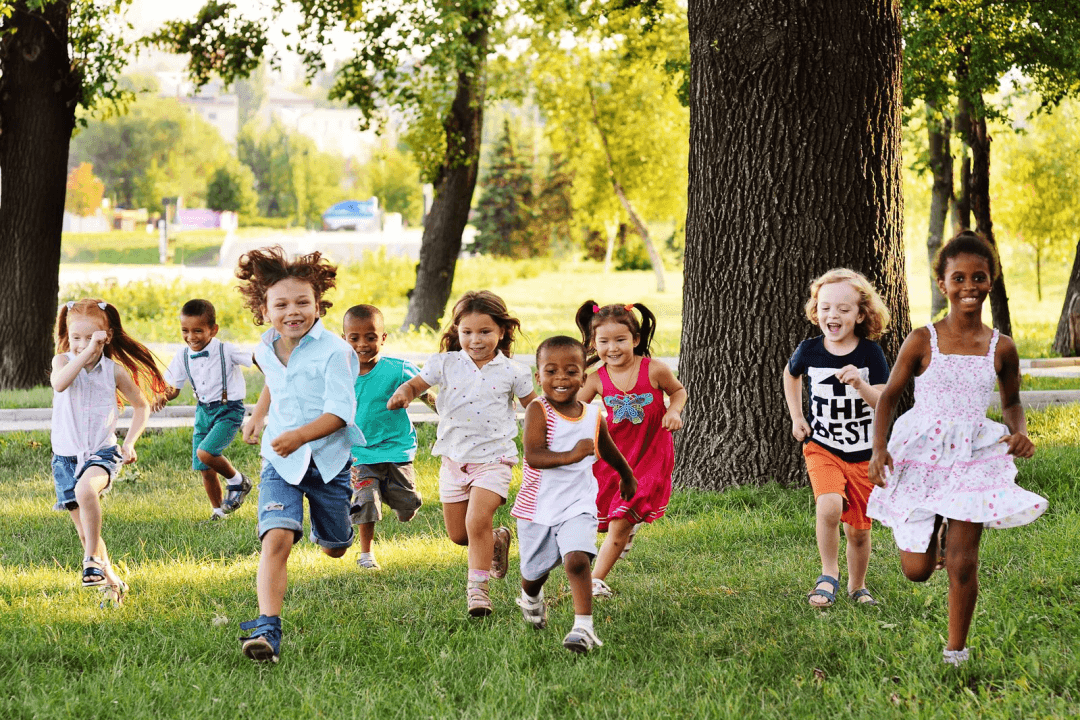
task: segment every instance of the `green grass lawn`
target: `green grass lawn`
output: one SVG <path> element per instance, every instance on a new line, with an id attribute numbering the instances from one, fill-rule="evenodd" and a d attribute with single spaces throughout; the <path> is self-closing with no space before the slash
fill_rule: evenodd
<path id="1" fill-rule="evenodd" d="M 281 718 L 285 717 L 656 718 L 1070 717 L 1080 713 L 1080 615 L 1074 602 L 1080 586 L 1075 548 L 1080 540 L 1079 407 L 1029 413 L 1038 454 L 1020 465 L 1019 483 L 1050 498 L 1050 512 L 1029 527 L 987 531 L 982 546 L 982 593 L 971 633 L 972 663 L 960 670 L 943 666 L 947 579 L 942 573 L 920 586 L 903 579 L 889 531 L 876 526 L 868 584 L 882 604 L 873 609 L 842 601 L 826 612 L 806 607 L 805 595 L 817 574 L 811 493 L 806 489 L 746 488 L 723 493 L 675 492 L 667 517 L 642 531 L 632 553 L 608 578 L 618 595 L 595 605 L 597 629 L 606 646 L 583 658 L 570 655 L 559 644 L 572 620 L 571 601 L 561 569 L 549 580 L 549 629 L 537 632 L 524 624 L 516 607 L 516 545 L 509 577 L 492 583 L 496 615 L 475 621 L 464 614 L 465 552 L 445 539 L 437 497 L 435 461 L 422 450 L 416 465 L 426 504 L 412 524 L 383 520 L 375 550 L 384 570 L 361 573 L 354 563 L 356 551 L 335 562 L 304 541 L 293 554 L 284 614 L 284 645 L 279 666 L 256 666 L 239 655 L 239 623 L 257 615 L 254 582 L 258 557 L 254 497 L 225 523 L 206 524 L 209 507 L 190 464 L 190 430 L 150 433 L 139 443 L 140 463 L 125 471 L 105 501 L 104 535 L 131 590 L 124 608 L 98 610 L 97 593 L 76 587 L 81 553 L 70 519 L 49 509 L 53 500 L 47 433 L 0 435 L 0 482 L 6 500 L 0 508 L 0 678 L 0 718 Z M 228 453 L 249 473 L 257 468 L 256 450 L 236 442 Z M 420 448 L 430 447 L 434 428 L 423 426 Z M 496 519 L 510 523 L 505 507 Z"/>

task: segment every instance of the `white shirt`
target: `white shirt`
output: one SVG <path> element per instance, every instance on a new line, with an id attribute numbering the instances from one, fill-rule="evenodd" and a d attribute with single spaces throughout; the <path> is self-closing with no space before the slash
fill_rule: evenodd
<path id="1" fill-rule="evenodd" d="M 187 353 L 193 387 L 197 398 L 201 403 L 220 402 L 222 398 L 221 358 L 224 353 L 228 400 L 244 400 L 246 393 L 246 384 L 240 366 L 250 367 L 252 363 L 252 353 L 241 349 L 234 344 L 222 342 L 216 338 L 212 338 L 202 351 L 209 353 L 205 357 L 186 346 L 175 354 L 164 375 L 165 382 L 175 388 L 180 389 L 188 382 L 189 378 L 184 365 L 184 355 Z M 197 353 L 200 357 L 192 358 Z"/>
<path id="2" fill-rule="evenodd" d="M 522 484 L 510 514 L 514 517 L 548 526 L 555 526 L 579 515 L 597 516 L 598 483 L 591 469 L 598 457 L 595 453 L 575 463 L 551 468 L 537 469 L 525 463 Z M 541 404 L 546 420 L 546 437 L 548 449 L 555 452 L 571 451 L 581 439 L 592 439 L 595 447 L 598 442 L 601 406 L 594 404 L 584 405 L 582 414 L 577 418 L 568 418 L 558 412 L 542 396 L 532 402 Z"/>
<path id="3" fill-rule="evenodd" d="M 53 392 L 53 408 L 51 424 L 51 441 L 53 453 L 60 456 L 78 457 L 80 465 L 90 455 L 103 448 L 116 445 L 115 430 L 118 412 L 115 377 L 116 363 L 103 355 L 96 366 L 89 370 L 82 368 L 71 384 L 63 392 Z M 67 356 L 70 362 L 75 362 L 76 354 L 69 352 Z"/>
<path id="4" fill-rule="evenodd" d="M 517 461 L 517 450 L 514 440 L 518 433 L 514 404 L 516 398 L 525 397 L 533 392 L 532 376 L 527 367 L 508 358 L 497 350 L 495 358 L 480 369 L 465 351 L 434 354 L 428 359 L 419 375 L 430 386 L 439 386 L 436 403 L 439 419 L 436 441 L 431 450 L 432 455 L 441 455 L 460 463 L 479 463 L 496 461 L 502 458 Z"/>

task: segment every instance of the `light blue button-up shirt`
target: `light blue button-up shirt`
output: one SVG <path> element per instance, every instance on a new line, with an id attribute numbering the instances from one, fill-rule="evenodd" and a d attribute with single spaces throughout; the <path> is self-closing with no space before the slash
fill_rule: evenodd
<path id="1" fill-rule="evenodd" d="M 364 438 L 354 421 L 356 410 L 354 383 L 359 371 L 358 359 L 354 351 L 344 340 L 324 329 L 321 319 L 317 320 L 292 352 L 287 365 L 282 364 L 274 351 L 273 344 L 281 335 L 273 327 L 264 333 L 255 351 L 255 358 L 264 375 L 271 399 L 267 425 L 262 435 L 261 455 L 287 483 L 299 485 L 313 460 L 325 483 L 331 480 L 351 461 L 351 445 L 364 445 Z M 283 432 L 296 429 L 313 421 L 327 412 L 341 418 L 347 425 L 323 438 L 306 443 L 285 458 L 277 454 L 270 444 Z"/>

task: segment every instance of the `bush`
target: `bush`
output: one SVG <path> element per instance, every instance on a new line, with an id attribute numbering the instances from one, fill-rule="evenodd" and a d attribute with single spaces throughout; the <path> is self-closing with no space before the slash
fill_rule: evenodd
<path id="1" fill-rule="evenodd" d="M 277 229 L 288 229 L 292 227 L 293 219 L 289 218 L 266 217 L 255 215 L 240 214 L 238 222 L 240 227 L 253 227 Z"/>

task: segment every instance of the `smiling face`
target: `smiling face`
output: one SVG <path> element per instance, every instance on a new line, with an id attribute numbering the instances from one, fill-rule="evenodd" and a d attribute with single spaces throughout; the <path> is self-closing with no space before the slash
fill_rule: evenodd
<path id="1" fill-rule="evenodd" d="M 183 340 L 193 352 L 198 352 L 204 349 L 209 342 L 218 332 L 218 324 L 210 325 L 205 316 L 189 316 L 181 314 L 181 328 Z"/>
<path id="2" fill-rule="evenodd" d="M 545 397 L 556 407 L 575 403 L 578 390 L 582 387 L 585 377 L 585 358 L 583 350 L 579 347 L 550 347 L 541 350 L 537 365 L 537 378 Z"/>
<path id="3" fill-rule="evenodd" d="M 593 344 L 598 357 L 609 369 L 627 369 L 634 363 L 634 349 L 640 336 L 635 335 L 627 325 L 614 321 L 599 324 L 593 331 Z"/>
<path id="4" fill-rule="evenodd" d="M 970 312 L 981 313 L 982 306 L 992 287 L 989 261 L 983 256 L 969 253 L 961 253 L 947 260 L 943 277 L 937 280 L 939 289 L 949 300 L 952 312 Z"/>
<path id="5" fill-rule="evenodd" d="M 837 282 L 824 285 L 819 289 L 816 308 L 818 323 L 827 344 L 832 346 L 848 344 L 855 340 L 855 330 L 857 325 L 866 318 L 860 307 L 860 292 L 848 282 Z"/>
<path id="6" fill-rule="evenodd" d="M 68 315 L 67 322 L 67 334 L 70 351 L 76 355 L 80 354 L 89 345 L 91 338 L 95 332 L 104 331 L 108 332 L 107 344 L 112 338 L 105 318 L 92 315 Z M 104 349 L 104 345 L 97 353 L 94 361 L 95 365 Z"/>
<path id="7" fill-rule="evenodd" d="M 263 314 L 264 318 L 286 339 L 292 342 L 297 342 L 310 330 L 319 315 L 319 308 L 313 287 L 305 281 L 292 277 L 288 277 L 267 288 Z"/>
<path id="8" fill-rule="evenodd" d="M 378 361 L 382 346 L 387 336 L 384 330 L 384 324 L 381 317 L 375 315 L 365 318 L 358 318 L 351 316 L 346 316 L 343 322 L 343 337 L 349 344 L 357 355 L 362 372 L 374 366 Z"/>
<path id="9" fill-rule="evenodd" d="M 503 339 L 504 332 L 491 316 L 483 313 L 469 313 L 462 316 L 458 323 L 458 337 L 460 346 L 479 367 L 494 359 L 499 342 Z"/>

